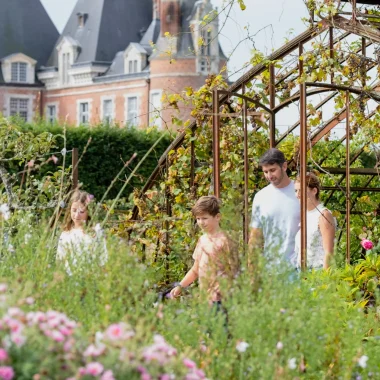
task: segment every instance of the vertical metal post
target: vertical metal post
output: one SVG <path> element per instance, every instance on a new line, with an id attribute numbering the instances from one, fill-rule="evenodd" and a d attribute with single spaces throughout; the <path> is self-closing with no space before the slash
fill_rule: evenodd
<path id="1" fill-rule="evenodd" d="M 305 83 L 301 83 L 300 86 L 300 160 L 301 206 L 301 242 L 300 246 L 301 250 L 301 269 L 305 271 L 307 264 L 307 255 L 306 251 L 307 241 L 307 220 L 306 216 L 307 210 L 307 197 L 306 192 L 307 188 L 306 179 L 306 171 L 307 161 L 306 163 L 307 149 L 306 143 L 307 137 L 307 126 L 306 103 L 306 87 Z M 299 76 L 301 77 L 303 73 L 303 60 L 299 58 Z M 299 44 L 299 57 L 301 58 L 303 51 L 303 44 Z"/>
<path id="2" fill-rule="evenodd" d="M 352 0 L 352 19 L 355 23 L 356 21 L 356 0 Z"/>
<path id="3" fill-rule="evenodd" d="M 166 282 L 170 281 L 169 280 L 169 256 L 170 252 L 169 247 L 169 238 L 170 240 L 169 233 L 169 222 L 167 218 L 165 218 L 164 226 L 165 232 L 165 274 Z M 166 185 L 165 193 L 166 203 L 166 213 L 167 217 L 171 217 L 171 212 L 170 191 L 169 186 Z M 167 155 L 166 160 L 166 173 L 168 177 L 169 169 L 169 159 Z"/>
<path id="4" fill-rule="evenodd" d="M 195 144 L 194 139 L 195 135 L 195 131 L 196 130 L 192 129 L 191 136 L 191 148 L 190 146 L 191 154 L 191 158 L 190 177 L 190 193 L 193 195 L 191 196 L 195 196 L 195 186 L 194 188 L 195 182 Z"/>
<path id="5" fill-rule="evenodd" d="M 220 127 L 219 104 L 219 90 L 213 90 L 213 173 L 214 191 L 214 195 L 218 198 L 220 198 Z"/>
<path id="6" fill-rule="evenodd" d="M 333 33 L 333 29 L 331 26 L 329 29 L 329 45 L 330 55 L 330 59 L 333 59 L 334 57 L 334 48 Z M 335 83 L 334 82 L 334 76 L 333 63 L 331 66 L 331 84 Z"/>
<path id="7" fill-rule="evenodd" d="M 349 93 L 350 92 L 346 91 L 346 261 L 349 265 L 350 261 L 350 202 L 350 145 L 350 124 L 349 120 L 350 116 L 350 102 Z"/>
<path id="8" fill-rule="evenodd" d="M 361 70 L 361 74 L 362 78 L 361 79 L 363 89 L 366 85 L 366 65 L 364 62 L 364 65 L 362 60 Z M 363 57 L 366 57 L 366 40 L 363 36 L 362 38 L 362 53 Z M 365 62 L 367 61 L 363 61 Z"/>
<path id="9" fill-rule="evenodd" d="M 75 190 L 78 186 L 79 175 L 78 174 L 78 148 L 73 148 L 72 151 L 72 175 L 73 189 Z"/>
<path id="10" fill-rule="evenodd" d="M 269 67 L 270 79 L 269 89 L 270 103 L 270 109 L 273 110 L 275 106 L 275 74 L 274 65 L 270 63 Z M 274 148 L 276 146 L 275 137 L 275 114 L 271 112 L 269 129 L 270 137 L 270 148 Z"/>
<path id="11" fill-rule="evenodd" d="M 243 236 L 245 244 L 247 244 L 249 235 L 248 230 L 249 229 L 248 222 L 248 184 L 249 174 L 248 151 L 248 138 L 247 115 L 247 101 L 245 98 L 243 101 L 243 118 L 244 140 L 244 223 Z M 242 89 L 243 96 L 245 93 L 245 87 L 243 84 Z"/>

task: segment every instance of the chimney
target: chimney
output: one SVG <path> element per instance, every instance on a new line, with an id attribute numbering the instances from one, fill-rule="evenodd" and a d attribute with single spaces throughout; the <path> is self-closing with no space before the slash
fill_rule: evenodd
<path id="1" fill-rule="evenodd" d="M 163 35 L 167 32 L 174 36 L 178 35 L 180 32 L 180 0 L 161 0 L 159 6 L 160 17 L 161 25 L 161 35 Z"/>

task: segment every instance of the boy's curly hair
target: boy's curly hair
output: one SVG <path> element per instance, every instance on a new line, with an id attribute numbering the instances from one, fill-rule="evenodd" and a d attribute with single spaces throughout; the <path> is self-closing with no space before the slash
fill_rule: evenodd
<path id="1" fill-rule="evenodd" d="M 207 213 L 213 216 L 215 216 L 219 213 L 220 213 L 221 202 L 217 197 L 213 196 L 201 196 L 197 201 L 193 207 L 192 212 L 195 217 L 200 214 L 205 213 Z"/>

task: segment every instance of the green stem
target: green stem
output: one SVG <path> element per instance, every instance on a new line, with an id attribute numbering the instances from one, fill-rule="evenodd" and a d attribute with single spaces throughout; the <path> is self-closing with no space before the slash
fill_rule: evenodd
<path id="1" fill-rule="evenodd" d="M 136 166 L 130 175 L 117 195 L 106 215 L 106 216 L 102 223 L 103 227 L 106 222 L 110 214 L 114 208 L 121 195 L 130 181 L 134 176 L 137 171 L 145 160 L 158 144 L 165 135 L 166 134 L 162 134 L 156 141 L 153 145 L 143 157 Z"/>

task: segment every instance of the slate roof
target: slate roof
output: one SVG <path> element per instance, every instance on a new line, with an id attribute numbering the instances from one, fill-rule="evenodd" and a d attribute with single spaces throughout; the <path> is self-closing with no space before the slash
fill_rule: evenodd
<path id="1" fill-rule="evenodd" d="M 37 61 L 36 67 L 37 69 L 42 65 L 46 64 L 52 49 L 59 35 L 59 33 L 39 0 L 0 0 L 0 59 L 13 54 L 21 52 Z M 4 82 L 0 70 L 0 83 Z"/>
<path id="2" fill-rule="evenodd" d="M 47 66 L 58 66 L 58 54 L 56 47 L 64 36 L 69 36 L 79 43 L 81 47 L 76 63 L 93 62 L 112 62 L 117 52 L 124 50 L 131 42 L 135 42 L 140 40 L 142 36 L 142 32 L 147 30 L 152 20 L 152 0 L 78 0 L 78 1 L 60 37 L 52 50 Z M 78 22 L 78 14 L 88 14 L 87 18 L 83 27 L 79 27 Z"/>

